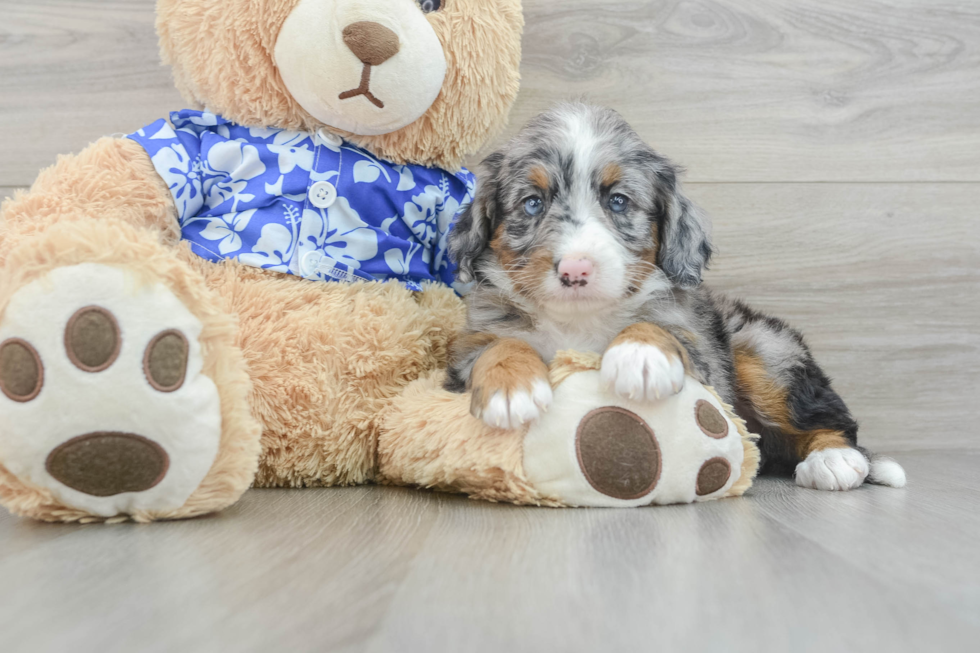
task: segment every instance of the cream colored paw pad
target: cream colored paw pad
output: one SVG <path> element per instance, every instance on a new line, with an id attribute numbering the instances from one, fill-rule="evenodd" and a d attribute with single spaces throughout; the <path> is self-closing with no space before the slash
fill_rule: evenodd
<path id="1" fill-rule="evenodd" d="M 747 451 L 751 451 L 748 475 L 754 475 L 757 449 L 742 440 L 750 437 L 712 390 L 689 378 L 680 393 L 657 401 L 634 401 L 604 389 L 598 370 L 585 370 L 569 375 L 555 388 L 552 409 L 529 427 L 524 444 L 524 472 L 538 493 L 571 506 L 624 507 L 704 501 L 743 492 L 749 479 L 738 485 Z"/>
<path id="2" fill-rule="evenodd" d="M 18 291 L 10 300 L 0 321 L 0 465 L 25 482 L 48 489 L 67 506 L 105 517 L 142 511 L 163 511 L 179 509 L 205 478 L 217 455 L 221 431 L 220 401 L 215 383 L 203 373 L 203 356 L 199 340 L 202 324 L 162 283 L 146 283 L 125 269 L 95 264 L 59 268 Z"/>

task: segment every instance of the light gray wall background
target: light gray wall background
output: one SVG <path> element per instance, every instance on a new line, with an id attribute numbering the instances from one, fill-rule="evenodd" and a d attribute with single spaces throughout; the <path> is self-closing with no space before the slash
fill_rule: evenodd
<path id="1" fill-rule="evenodd" d="M 672 0 L 601 2 L 594 0 L 525 0 L 527 20 L 522 91 L 509 132 L 555 101 L 580 95 L 620 110 L 654 146 L 687 168 L 687 191 L 714 216 L 718 255 L 708 282 L 790 320 L 808 334 L 811 345 L 862 424 L 862 442 L 889 451 L 970 447 L 977 441 L 980 331 L 980 3 L 974 0 Z M 152 0 L 0 0 L 0 197 L 31 183 L 40 168 L 102 136 L 131 131 L 184 105 L 157 57 Z"/>

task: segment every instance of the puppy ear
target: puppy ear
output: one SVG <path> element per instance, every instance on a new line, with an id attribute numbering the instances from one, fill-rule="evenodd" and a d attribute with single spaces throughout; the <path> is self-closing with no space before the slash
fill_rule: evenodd
<path id="1" fill-rule="evenodd" d="M 660 222 L 660 245 L 658 265 L 673 282 L 682 287 L 696 287 L 701 283 L 703 271 L 707 269 L 713 250 L 711 243 L 711 225 L 709 217 L 686 197 L 675 184 L 670 184 L 671 188 L 665 203 L 665 219 Z"/>
<path id="2" fill-rule="evenodd" d="M 477 258 L 488 248 L 493 226 L 498 222 L 496 200 L 497 189 L 499 184 L 498 177 L 503 159 L 502 153 L 494 153 L 484 160 L 478 173 L 477 188 L 473 202 L 468 206 L 456 222 L 448 237 L 448 249 L 450 257 L 457 265 L 457 279 L 464 284 L 473 281 L 475 276 L 474 264 Z"/>

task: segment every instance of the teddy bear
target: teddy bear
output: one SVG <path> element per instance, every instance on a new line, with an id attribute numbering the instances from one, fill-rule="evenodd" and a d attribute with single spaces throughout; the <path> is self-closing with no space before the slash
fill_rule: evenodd
<path id="1" fill-rule="evenodd" d="M 450 340 L 463 324 L 465 310 L 445 243 L 455 215 L 472 200 L 476 178 L 460 165 L 501 131 L 518 91 L 523 20 L 520 0 L 261 0 L 158 0 L 157 23 L 162 55 L 189 106 L 124 137 L 104 138 L 42 172 L 30 189 L 5 202 L 0 213 L 0 502 L 11 512 L 41 520 L 70 522 L 178 519 L 216 512 L 234 503 L 249 487 L 308 487 L 387 483 L 461 492 L 485 500 L 552 506 L 626 506 L 693 501 L 740 495 L 750 486 L 759 454 L 743 422 L 709 389 L 690 378 L 682 394 L 653 406 L 637 406 L 602 391 L 596 357 L 564 351 L 551 364 L 556 403 L 548 417 L 517 430 L 491 429 L 468 414 L 469 399 L 442 389 Z"/>

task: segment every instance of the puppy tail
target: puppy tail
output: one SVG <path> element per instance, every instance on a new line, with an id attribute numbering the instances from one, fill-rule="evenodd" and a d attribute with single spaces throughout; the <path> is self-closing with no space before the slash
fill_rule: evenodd
<path id="1" fill-rule="evenodd" d="M 906 474 L 904 468 L 897 462 L 890 458 L 865 452 L 869 459 L 870 463 L 870 472 L 867 478 L 867 482 L 897 488 L 905 487 L 907 482 Z"/>

